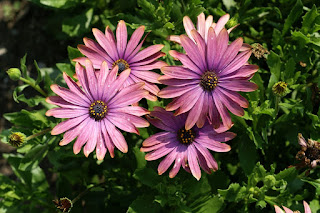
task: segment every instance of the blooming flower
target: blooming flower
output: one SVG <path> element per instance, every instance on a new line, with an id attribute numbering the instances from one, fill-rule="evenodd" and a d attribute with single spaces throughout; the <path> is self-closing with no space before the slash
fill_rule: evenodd
<path id="1" fill-rule="evenodd" d="M 164 130 L 164 132 L 156 133 L 144 141 L 142 145 L 141 151 L 146 152 L 151 152 L 146 154 L 145 159 L 151 161 L 166 156 L 161 162 L 158 167 L 158 171 L 159 175 L 163 174 L 170 166 L 174 161 L 174 165 L 169 173 L 169 177 L 173 179 L 179 171 L 181 166 L 188 172 L 191 172 L 194 177 L 198 180 L 200 179 L 201 175 L 200 167 L 206 172 L 210 174 L 212 170 L 215 171 L 219 168 L 217 163 L 208 150 L 209 149 L 218 152 L 227 152 L 231 149 L 229 145 L 222 143 L 230 140 L 234 138 L 235 134 L 231 132 L 218 133 L 206 122 L 204 126 L 201 128 L 194 127 L 188 130 L 184 126 L 187 116 L 185 113 L 175 117 L 171 112 L 167 112 L 162 108 L 158 107 L 154 107 L 154 111 L 151 112 L 148 118 L 149 122 L 158 128 Z"/>
<path id="2" fill-rule="evenodd" d="M 158 69 L 168 64 L 162 61 L 157 61 L 157 59 L 165 55 L 165 53 L 159 51 L 165 46 L 160 44 L 150 46 L 144 49 L 139 52 L 147 36 L 139 43 L 144 33 L 145 27 L 141 26 L 135 30 L 128 42 L 127 41 L 127 30 L 125 22 L 122 19 L 118 24 L 116 31 L 116 40 L 111 29 L 107 26 L 104 34 L 99 30 L 95 28 L 92 31 L 98 43 L 88 38 L 83 39 L 85 45 L 78 45 L 78 48 L 82 54 L 91 60 L 95 69 L 99 69 L 103 61 L 106 61 L 110 69 L 118 65 L 119 70 L 117 71 L 120 73 L 129 68 L 131 69 L 130 75 L 124 83 L 124 87 L 137 82 L 145 82 L 145 89 L 151 93 L 146 98 L 153 100 L 157 99 L 155 95 L 158 93 L 159 89 L 154 83 L 159 83 L 158 80 L 159 74 L 149 70 Z M 83 65 L 86 59 L 84 56 L 73 60 Z"/>
<path id="3" fill-rule="evenodd" d="M 208 31 L 207 45 L 201 35 L 195 30 L 191 30 L 191 34 L 196 42 L 195 44 L 187 35 L 180 35 L 181 46 L 185 49 L 186 54 L 180 53 L 176 51 L 169 51 L 170 55 L 180 60 L 183 66 L 166 66 L 161 68 L 161 72 L 165 74 L 159 78 L 160 82 L 169 86 L 159 91 L 158 96 L 162 98 L 174 98 L 172 102 L 166 106 L 166 110 L 170 111 L 175 110 L 177 115 L 190 111 L 187 118 L 185 126 L 187 130 L 191 129 L 196 123 L 199 128 L 203 126 L 208 115 L 210 121 L 216 129 L 221 125 L 220 118 L 221 116 L 223 125 L 229 128 L 233 125 L 228 110 L 238 116 L 243 116 L 244 112 L 243 108 L 248 108 L 248 101 L 243 97 L 237 93 L 237 91 L 250 92 L 257 89 L 257 85 L 248 81 L 258 69 L 258 66 L 246 64 L 252 52 L 251 50 L 244 51 L 238 54 L 239 51 L 243 44 L 243 39 L 239 38 L 229 44 L 229 36 L 226 28 L 222 29 L 218 35 L 216 35 L 214 28 L 210 27 Z"/>
<path id="4" fill-rule="evenodd" d="M 82 89 L 68 76 L 63 72 L 64 79 L 70 89 L 63 88 L 57 85 L 52 85 L 51 88 L 58 96 L 51 96 L 46 99 L 47 102 L 60 107 L 47 110 L 46 115 L 58 118 L 69 118 L 55 126 L 51 132 L 52 135 L 57 135 L 65 132 L 64 136 L 59 145 L 65 145 L 77 138 L 74 144 L 73 149 L 74 153 L 78 154 L 84 145 L 84 153 L 87 157 L 96 147 L 96 153 L 99 160 L 103 159 L 108 148 L 111 157 L 114 157 L 114 146 L 124 153 L 128 151 L 128 147 L 124 137 L 118 129 L 129 132 L 139 134 L 137 127 L 146 127 L 150 125 L 144 118 L 138 117 L 148 113 L 147 109 L 137 106 L 128 106 L 141 100 L 148 92 L 143 89 L 145 83 L 137 83 L 122 89 L 121 86 L 127 79 L 130 74 L 130 69 L 125 70 L 117 76 L 118 67 L 116 66 L 109 73 L 107 63 L 103 61 L 100 72 L 95 71 L 91 62 L 86 60 L 84 69 L 78 62 L 76 65 L 76 73 L 82 87 Z"/>
<path id="5" fill-rule="evenodd" d="M 276 213 L 291 213 L 300 212 L 298 211 L 293 211 L 288 208 L 284 206 L 282 206 L 284 210 L 284 212 L 279 206 L 275 205 L 274 204 L 275 212 Z M 312 213 L 310 208 L 308 204 L 306 203 L 308 202 L 303 201 L 304 209 L 305 213 Z"/>
<path id="6" fill-rule="evenodd" d="M 214 30 L 217 37 L 223 28 L 224 29 L 226 25 L 230 18 L 230 14 L 226 14 L 219 18 L 220 19 L 216 22 L 218 23 L 213 22 L 213 17 L 214 16 L 210 15 L 206 18 L 204 13 L 201 13 L 201 14 L 197 16 L 197 26 L 196 24 L 197 29 L 195 28 L 193 23 L 191 19 L 187 16 L 186 15 L 183 19 L 183 24 L 186 32 L 190 39 L 195 42 L 195 41 L 192 34 L 192 30 L 197 30 L 197 31 L 204 40 L 206 44 L 208 40 L 208 33 L 211 26 Z M 168 40 L 181 44 L 180 36 L 176 35 L 169 35 Z M 251 46 L 247 44 L 243 44 L 243 45 L 240 49 L 240 51 L 248 50 L 251 49 Z M 234 26 L 227 30 L 228 34 L 240 24 L 238 24 Z"/>

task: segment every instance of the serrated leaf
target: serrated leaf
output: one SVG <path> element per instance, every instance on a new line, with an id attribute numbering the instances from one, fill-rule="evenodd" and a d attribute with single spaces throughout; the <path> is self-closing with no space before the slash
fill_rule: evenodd
<path id="1" fill-rule="evenodd" d="M 225 200 L 229 201 L 230 202 L 237 202 L 243 199 L 247 196 L 246 189 L 246 187 L 242 186 L 241 186 L 237 183 L 233 183 L 229 185 L 228 189 L 224 190 L 218 190 L 219 194 L 225 198 Z"/>
<path id="2" fill-rule="evenodd" d="M 291 167 L 293 168 L 284 169 L 286 170 L 281 171 L 276 175 L 275 176 L 277 180 L 284 180 L 288 182 L 291 181 L 296 178 L 296 177 L 298 173 L 298 172 L 295 167 Z"/>
<path id="3" fill-rule="evenodd" d="M 302 13 L 303 9 L 303 5 L 301 1 L 302 0 L 297 0 L 296 3 L 290 12 L 290 13 L 287 18 L 284 24 L 283 31 L 282 30 L 282 35 L 285 35 L 293 24 L 299 18 Z"/>

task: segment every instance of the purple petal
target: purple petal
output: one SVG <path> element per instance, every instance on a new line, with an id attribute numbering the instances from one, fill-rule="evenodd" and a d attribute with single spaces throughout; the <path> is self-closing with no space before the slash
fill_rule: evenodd
<path id="1" fill-rule="evenodd" d="M 120 58 L 119 57 L 117 50 L 116 45 L 113 34 L 109 27 L 107 27 L 106 30 L 106 34 L 104 34 L 99 30 L 95 28 L 92 29 L 92 31 L 96 39 L 103 49 L 106 51 L 113 61 L 115 61 Z"/>
<path id="2" fill-rule="evenodd" d="M 140 68 L 144 70 L 147 70 L 148 67 L 144 68 L 144 66 L 149 65 L 155 62 L 156 62 L 157 59 L 166 55 L 166 54 L 162 52 L 158 52 L 154 54 L 139 61 L 132 61 L 131 63 L 131 61 L 127 63 L 130 63 L 130 67 L 132 67 L 132 69 L 139 70 Z M 166 63 L 164 62 L 162 63 L 163 62 L 157 61 L 159 62 L 162 64 Z M 161 68 L 160 66 L 159 68 Z"/>
<path id="3" fill-rule="evenodd" d="M 113 61 L 114 62 L 113 60 L 108 54 L 98 43 L 93 40 L 88 38 L 84 38 L 83 40 L 85 45 L 89 48 L 97 53 L 105 59 L 108 63 L 108 65 L 112 65 Z M 88 57 L 85 53 L 84 55 L 86 55 Z"/>
<path id="4" fill-rule="evenodd" d="M 166 171 L 167 171 L 167 170 L 176 158 L 177 152 L 176 154 L 176 149 L 175 149 L 165 157 L 166 158 L 162 160 L 158 167 L 158 174 L 161 175 Z"/>
<path id="5" fill-rule="evenodd" d="M 97 62 L 95 63 L 100 62 L 101 65 L 102 61 L 108 61 L 107 56 L 105 57 L 103 56 L 108 54 L 105 54 L 107 53 L 101 54 L 94 50 L 84 45 L 80 45 L 82 44 L 78 45 L 77 47 L 81 53 L 87 57 L 91 60 L 95 60 Z"/>
<path id="6" fill-rule="evenodd" d="M 208 140 L 208 138 L 203 137 L 199 137 L 195 139 L 195 143 L 196 142 L 200 144 L 206 148 L 216 152 L 227 152 L 231 150 L 231 148 L 228 144 L 217 142 L 219 141 Z"/>
<path id="7" fill-rule="evenodd" d="M 94 97 L 93 97 L 91 92 L 90 89 L 90 85 L 87 73 L 85 69 L 79 64 L 77 62 L 76 67 L 76 73 L 83 90 L 85 91 L 86 95 L 90 100 L 92 102 L 94 101 Z M 88 63 L 88 66 L 91 62 L 90 60 L 86 60 L 85 62 L 86 66 Z"/>
<path id="8" fill-rule="evenodd" d="M 69 119 L 58 124 L 52 129 L 51 134 L 53 135 L 57 135 L 62 133 L 74 127 L 85 120 L 88 116 L 89 115 L 85 115 L 70 119 Z"/>
<path id="9" fill-rule="evenodd" d="M 105 144 L 105 140 L 101 132 L 102 129 L 99 130 L 101 131 L 99 133 L 97 138 L 96 151 L 97 159 L 99 160 L 103 160 L 107 151 L 106 145 Z M 102 127 L 102 123 L 101 123 L 100 127 L 101 129 Z"/>
<path id="10" fill-rule="evenodd" d="M 88 119 L 87 121 L 86 131 L 81 131 L 75 142 L 73 146 L 73 150 L 74 154 L 78 154 L 81 150 L 82 146 L 88 141 L 91 134 L 92 130 L 94 126 L 95 121 L 92 119 Z"/>
<path id="11" fill-rule="evenodd" d="M 293 211 L 288 208 L 284 206 L 282 206 L 285 211 L 285 213 L 295 213 Z"/>
<path id="12" fill-rule="evenodd" d="M 151 113 L 148 110 L 142 107 L 138 106 L 125 106 L 125 107 L 110 109 L 110 112 L 119 112 L 126 113 L 138 116 L 142 116 Z"/>
<path id="13" fill-rule="evenodd" d="M 157 73 L 148 71 L 143 71 L 133 70 L 135 71 L 130 72 L 134 75 L 139 78 L 152 83 L 159 83 L 158 79 L 161 75 Z"/>
<path id="14" fill-rule="evenodd" d="M 122 107 L 138 102 L 144 97 L 145 97 L 148 92 L 147 91 L 142 89 L 144 87 L 144 83 L 137 83 L 124 88 L 118 92 L 109 102 L 110 108 L 112 105 L 118 107 Z"/>
<path id="15" fill-rule="evenodd" d="M 167 144 L 156 150 L 146 154 L 145 157 L 145 159 L 149 161 L 158 159 L 168 154 L 169 153 L 179 145 L 179 142 L 175 141 L 171 141 L 173 142 Z"/>
<path id="16" fill-rule="evenodd" d="M 216 88 L 214 92 L 221 101 L 227 108 L 230 112 L 240 117 L 244 115 L 244 111 L 243 108 L 240 107 L 239 104 L 230 99 L 229 97 L 224 95 L 224 94 L 220 92 L 219 88 Z"/>
<path id="17" fill-rule="evenodd" d="M 166 66 L 161 68 L 161 72 L 166 75 L 173 78 L 182 79 L 200 79 L 201 77 L 200 75 L 194 72 L 189 69 L 182 66 Z"/>
<path id="18" fill-rule="evenodd" d="M 151 32 L 147 33 L 143 39 L 135 48 L 131 53 L 131 54 L 126 57 L 127 62 L 129 62 L 131 58 L 135 56 L 141 48 L 146 38 L 149 34 Z"/>
<path id="19" fill-rule="evenodd" d="M 215 129 L 219 128 L 221 125 L 220 116 L 213 99 L 213 97 L 211 94 L 208 96 L 209 100 L 209 106 L 208 104 L 209 108 L 208 111 L 209 119 L 214 128 Z"/>
<path id="20" fill-rule="evenodd" d="M 167 40 L 175 42 L 179 44 L 181 44 L 180 37 L 176 35 L 169 35 L 167 38 Z"/>
<path id="21" fill-rule="evenodd" d="M 308 202 L 304 201 L 303 202 L 305 213 L 312 213 L 310 207 L 307 203 Z"/>
<path id="22" fill-rule="evenodd" d="M 146 48 L 137 53 L 136 55 L 129 59 L 128 58 L 128 63 L 132 63 L 135 62 L 140 61 L 147 58 L 160 51 L 164 46 L 165 45 L 159 44 L 155 45 L 153 45 Z"/>
<path id="23" fill-rule="evenodd" d="M 210 27 L 208 32 L 207 47 L 207 51 L 206 49 L 207 55 L 207 63 L 209 71 L 214 69 L 214 63 L 216 59 L 216 57 L 215 56 L 219 53 L 216 51 L 217 45 L 217 40 L 216 35 L 213 28 L 211 27 Z"/>
<path id="24" fill-rule="evenodd" d="M 189 110 L 193 107 L 195 103 L 198 99 L 199 95 L 201 94 L 202 90 L 199 86 L 195 90 L 191 90 L 182 95 L 183 96 L 178 97 L 166 106 L 166 110 L 169 111 L 175 110 L 180 107 L 182 108 L 181 111 L 182 111 L 180 114 Z"/>
<path id="25" fill-rule="evenodd" d="M 180 123 L 176 122 L 176 117 L 170 112 L 168 112 L 164 109 L 160 107 L 154 107 L 153 111 L 151 111 L 150 116 L 155 117 L 159 119 L 167 126 L 173 128 L 171 129 L 176 129 L 175 127 L 179 126 L 179 124 Z"/>
<path id="26" fill-rule="evenodd" d="M 154 134 L 148 138 L 142 143 L 143 147 L 149 147 L 154 146 L 160 143 L 167 143 L 176 138 L 176 134 L 174 134 L 170 132 L 159 132 Z"/>
<path id="27" fill-rule="evenodd" d="M 275 205 L 274 204 L 275 212 L 276 213 L 283 213 L 283 211 L 279 206 Z"/>
<path id="28" fill-rule="evenodd" d="M 78 96 L 89 104 L 90 104 L 90 100 L 89 99 L 86 95 L 77 84 L 78 83 L 75 83 L 64 71 L 63 76 L 63 77 L 68 86 L 71 91 L 78 95 Z"/>
<path id="29" fill-rule="evenodd" d="M 242 67 L 235 71 L 227 75 L 226 75 L 223 73 L 220 74 L 220 79 L 223 80 L 231 79 L 236 78 L 240 78 L 247 77 L 252 75 L 256 72 L 258 71 L 259 67 L 256 65 L 243 65 Z"/>
<path id="30" fill-rule="evenodd" d="M 201 154 L 204 158 L 206 162 L 210 169 L 217 170 L 218 170 L 218 165 L 214 158 L 212 156 L 210 152 L 200 144 L 199 145 L 196 141 L 195 143 L 193 143 L 195 147 Z"/>
<path id="31" fill-rule="evenodd" d="M 226 81 L 220 82 L 219 86 L 224 87 L 222 88 L 228 89 L 232 91 L 253 92 L 252 91 L 258 90 L 258 86 L 254 83 L 243 80 L 236 80 L 232 81 Z"/>
<path id="32" fill-rule="evenodd" d="M 252 51 L 245 51 L 240 53 L 235 57 L 233 61 L 222 70 L 218 73 L 221 73 L 221 75 L 226 75 L 231 73 L 237 70 L 241 67 L 247 62 L 251 55 Z"/>
<path id="33" fill-rule="evenodd" d="M 117 48 L 118 52 L 120 58 L 123 58 L 125 51 L 127 43 L 127 28 L 125 22 L 122 20 L 119 21 L 116 31 L 117 44 Z"/>
<path id="34" fill-rule="evenodd" d="M 226 23 L 229 21 L 230 17 L 230 15 L 228 14 L 226 14 L 221 17 L 219 19 L 214 29 L 215 29 L 216 34 L 218 35 L 223 28 L 224 28 Z"/>
<path id="35" fill-rule="evenodd" d="M 96 77 L 94 69 L 92 64 L 91 61 L 87 60 L 86 63 L 86 67 L 85 71 L 86 79 L 88 79 L 88 81 L 89 89 L 91 93 L 94 100 L 98 99 L 98 90 L 97 85 L 98 87 L 98 81 Z"/>
<path id="36" fill-rule="evenodd" d="M 185 123 L 185 129 L 188 130 L 192 128 L 198 120 L 202 110 L 204 98 L 205 92 L 202 92 L 199 97 L 197 101 L 193 107 L 190 111 L 188 115 L 187 119 Z"/>
<path id="37" fill-rule="evenodd" d="M 131 64 L 130 68 L 131 68 L 133 72 L 133 70 L 142 71 L 149 71 L 155 69 L 159 69 L 164 66 L 168 66 L 166 62 L 163 61 L 154 61 L 145 65 L 141 63 L 143 61 L 140 61 L 140 62 L 132 64 Z M 164 53 L 161 53 L 161 57 L 165 55 Z M 158 58 L 154 59 L 156 60 Z M 140 64 L 142 65 L 137 65 Z M 154 54 L 153 56 L 155 56 Z"/>
<path id="38" fill-rule="evenodd" d="M 221 117 L 223 124 L 228 127 L 231 128 L 232 124 L 231 118 L 226 108 L 222 103 L 220 99 L 217 97 L 215 93 L 213 93 L 213 99 L 217 109 Z"/>
<path id="39" fill-rule="evenodd" d="M 102 135 L 104 139 L 104 144 L 107 148 L 110 154 L 111 158 L 114 158 L 114 147 L 115 147 L 113 143 L 110 138 L 109 133 L 108 135 L 107 128 L 105 126 L 104 122 L 103 121 L 101 126 L 102 130 Z"/>
<path id="40" fill-rule="evenodd" d="M 160 83 L 170 86 L 184 86 L 192 84 L 194 84 L 194 80 L 186 79 L 177 79 L 169 77 L 169 76 L 164 75 L 160 77 L 159 76 L 158 80 Z"/>
<path id="41" fill-rule="evenodd" d="M 229 38 L 228 34 L 226 30 L 227 29 L 223 29 L 219 34 L 217 37 L 216 41 L 217 43 L 215 58 L 213 62 L 213 69 L 218 71 L 217 69 L 218 65 L 228 46 Z"/>
<path id="42" fill-rule="evenodd" d="M 78 117 L 84 115 L 88 115 L 88 109 L 83 108 L 81 109 L 77 109 L 59 108 L 51 108 L 53 109 L 49 109 L 46 113 L 46 116 L 52 116 L 58 118 L 71 118 Z"/>
<path id="43" fill-rule="evenodd" d="M 64 108 L 76 109 L 80 109 L 84 107 L 74 105 L 66 101 L 59 96 L 50 96 L 46 98 L 46 102 L 50 104 L 56 105 Z"/>
<path id="44" fill-rule="evenodd" d="M 188 36 L 192 39 L 191 31 L 194 29 L 195 29 L 194 25 L 192 21 L 188 16 L 184 16 L 183 19 L 183 24 L 186 32 Z M 180 37 L 179 40 L 180 42 L 177 43 L 181 43 Z"/>
<path id="45" fill-rule="evenodd" d="M 208 35 L 209 28 L 210 28 L 213 22 L 213 16 L 211 15 L 209 15 L 206 20 L 205 23 L 205 36 L 204 38 L 206 43 L 207 43 Z"/>
<path id="46" fill-rule="evenodd" d="M 196 149 L 195 149 L 193 144 L 190 144 L 188 147 L 188 162 L 192 175 L 198 180 L 200 180 L 201 176 L 201 171 L 198 162 L 197 158 L 197 154 Z"/>
<path id="47" fill-rule="evenodd" d="M 125 153 L 127 153 L 128 149 L 128 147 L 124 137 L 118 129 L 111 123 L 106 119 L 103 119 L 104 123 L 105 126 L 107 131 L 110 136 L 110 138 L 115 146 L 122 152 Z"/>
<path id="48" fill-rule="evenodd" d="M 181 44 L 186 52 L 188 56 L 193 62 L 193 63 L 197 64 L 197 65 L 200 69 L 200 70 L 204 71 L 206 67 L 202 60 L 201 55 L 198 48 L 194 42 L 188 37 L 184 35 L 180 35 Z"/>
<path id="49" fill-rule="evenodd" d="M 238 53 L 243 43 L 243 39 L 242 38 L 238 38 L 230 44 L 225 52 L 222 57 L 217 68 L 217 70 L 221 70 L 229 64 L 235 57 Z"/>
<path id="50" fill-rule="evenodd" d="M 147 116 L 147 120 L 154 126 L 158 128 L 163 130 L 172 132 L 176 130 L 175 129 L 174 127 L 165 125 L 162 121 L 156 118 L 152 118 L 149 116 Z"/>
<path id="51" fill-rule="evenodd" d="M 204 37 L 205 39 L 205 29 L 206 25 L 205 21 L 205 17 L 204 13 L 202 13 L 198 15 L 197 18 L 197 30 L 203 39 Z"/>
<path id="52" fill-rule="evenodd" d="M 115 119 L 117 119 L 128 122 L 132 123 L 135 126 L 139 128 L 141 128 L 148 127 L 149 125 L 148 121 L 147 121 L 143 118 L 133 115 L 125 113 L 121 113 L 119 112 L 117 113 L 108 113 L 107 118 L 112 117 L 113 117 L 113 121 Z"/>
<path id="53" fill-rule="evenodd" d="M 198 84 L 191 84 L 193 85 L 189 85 L 178 87 L 169 86 L 161 90 L 158 94 L 159 97 L 164 98 L 171 98 L 180 96 L 191 90 L 192 91 L 200 87 L 199 86 Z"/>
<path id="54" fill-rule="evenodd" d="M 137 128 L 131 122 L 124 118 L 120 116 L 114 116 L 117 114 L 110 113 L 110 116 L 107 116 L 107 119 L 114 125 L 118 128 L 124 131 L 137 134 L 139 135 L 139 132 Z"/>
<path id="55" fill-rule="evenodd" d="M 237 93 L 233 91 L 231 91 L 222 87 L 219 87 L 219 91 L 232 100 L 237 103 L 242 107 L 244 108 L 248 108 L 249 104 L 249 103 L 244 97 Z"/>
<path id="56" fill-rule="evenodd" d="M 125 51 L 124 58 L 124 59 L 128 58 L 128 57 L 136 47 L 141 39 L 144 33 L 145 27 L 146 26 L 141 26 L 135 30 L 132 35 L 127 45 L 127 47 Z"/>
<path id="57" fill-rule="evenodd" d="M 85 146 L 84 147 L 83 151 L 85 156 L 88 157 L 91 152 L 93 152 L 96 146 L 98 139 L 98 138 L 101 133 L 101 126 L 100 128 L 101 123 L 99 122 L 95 122 L 93 123 L 93 127 L 91 133 L 91 134 Z"/>
<path id="58" fill-rule="evenodd" d="M 208 113 L 209 107 L 209 99 L 210 101 L 209 96 L 210 94 L 206 92 L 204 92 L 203 96 L 204 102 L 203 100 L 203 105 L 201 111 L 201 113 L 198 119 L 196 124 L 198 128 L 202 128 L 207 120 Z"/>
<path id="59" fill-rule="evenodd" d="M 174 50 L 170 50 L 169 53 L 172 57 L 177 59 L 182 62 L 181 63 L 192 71 L 199 74 L 200 75 L 204 72 L 186 55 L 182 53 L 180 53 Z"/>
<path id="60" fill-rule="evenodd" d="M 130 76 L 132 80 L 136 83 L 144 83 L 144 87 L 143 88 L 151 93 L 155 95 L 158 94 L 158 93 L 160 90 L 157 85 L 147 82 L 149 81 L 144 81 L 144 80 L 137 77 L 134 74 Z"/>
<path id="61" fill-rule="evenodd" d="M 58 95 L 66 101 L 70 103 L 70 105 L 76 105 L 86 107 L 88 106 L 88 103 L 83 99 L 68 89 L 61 87 L 57 85 L 51 85 L 50 87 L 52 91 Z"/>
<path id="62" fill-rule="evenodd" d="M 172 168 L 169 173 L 169 177 L 171 178 L 174 178 L 179 171 L 181 166 L 183 162 L 183 155 L 184 154 L 178 153 L 176 157 L 175 162 Z"/>

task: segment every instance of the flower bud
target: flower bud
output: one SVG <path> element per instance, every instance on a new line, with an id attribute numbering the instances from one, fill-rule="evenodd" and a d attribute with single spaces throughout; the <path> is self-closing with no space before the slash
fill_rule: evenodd
<path id="1" fill-rule="evenodd" d="M 276 178 L 272 175 L 267 175 L 264 180 L 264 184 L 268 187 L 270 188 L 276 184 Z"/>
<path id="2" fill-rule="evenodd" d="M 7 74 L 8 74 L 10 79 L 16 81 L 18 81 L 20 79 L 21 75 L 21 71 L 17 68 L 9 68 L 11 69 L 7 70 Z"/>
<path id="3" fill-rule="evenodd" d="M 231 28 L 237 25 L 238 25 L 238 21 L 237 18 L 233 17 L 227 22 L 227 25 L 226 23 L 227 28 Z"/>
<path id="4" fill-rule="evenodd" d="M 288 84 L 282 81 L 275 83 L 272 88 L 273 93 L 278 96 L 282 97 L 286 95 L 288 91 L 287 85 Z"/>
<path id="5" fill-rule="evenodd" d="M 9 143 L 13 146 L 17 148 L 21 146 L 26 140 L 26 135 L 20 132 L 13 132 L 9 137 Z"/>

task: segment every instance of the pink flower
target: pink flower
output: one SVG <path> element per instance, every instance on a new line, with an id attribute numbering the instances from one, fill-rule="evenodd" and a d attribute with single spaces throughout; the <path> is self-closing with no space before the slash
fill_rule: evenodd
<path id="1" fill-rule="evenodd" d="M 258 69 L 257 65 L 250 65 L 247 63 L 252 51 L 249 50 L 238 53 L 243 44 L 243 39 L 239 38 L 229 44 L 229 36 L 227 31 L 224 27 L 217 36 L 214 28 L 210 27 L 208 31 L 207 44 L 199 33 L 195 30 L 191 30 L 191 34 L 196 43 L 193 42 L 187 35 L 180 35 L 181 46 L 186 50 L 186 55 L 173 50 L 169 52 L 171 56 L 181 61 L 184 66 L 167 66 L 160 68 L 164 75 L 159 78 L 160 82 L 169 86 L 159 91 L 158 96 L 162 98 L 174 98 L 172 102 L 167 105 L 166 110 L 171 111 L 176 110 L 175 115 L 189 112 L 185 125 L 186 130 L 191 129 L 196 123 L 199 128 L 203 126 L 208 116 L 210 122 L 215 128 L 219 128 L 221 125 L 220 117 L 224 126 L 231 128 L 232 122 L 228 110 L 232 113 L 238 116 L 243 116 L 244 112 L 243 108 L 247 108 L 249 104 L 247 100 L 236 92 L 250 92 L 258 89 L 257 85 L 249 81 Z"/>
<path id="2" fill-rule="evenodd" d="M 148 117 L 149 122 L 158 128 L 164 130 L 163 132 L 157 133 L 151 136 L 144 141 L 142 145 L 141 151 L 150 153 L 146 154 L 145 159 L 149 161 L 158 159 L 166 156 L 161 162 L 158 167 L 158 173 L 160 175 L 167 171 L 171 164 L 174 163 L 173 167 L 169 173 L 169 177 L 173 179 L 179 171 L 181 166 L 188 172 L 191 172 L 194 177 L 198 180 L 201 178 L 201 172 L 200 167 L 206 172 L 210 174 L 212 171 L 216 171 L 218 168 L 218 164 L 212 156 L 209 150 L 217 152 L 228 152 L 231 148 L 228 144 L 222 143 L 230 140 L 234 138 L 235 134 L 231 132 L 218 133 L 206 122 L 202 128 L 193 127 L 187 131 L 184 126 L 187 118 L 187 114 L 182 114 L 178 116 L 174 116 L 171 112 L 167 112 L 162 108 L 158 107 L 154 107 L 154 111 L 149 114 L 153 117 Z"/>
<path id="3" fill-rule="evenodd" d="M 288 213 L 294 213 L 294 211 L 293 211 L 288 208 L 284 206 L 282 206 L 285 211 L 283 211 L 279 206 L 275 205 L 274 205 L 275 211 L 277 213 L 285 213 L 283 212 Z M 308 204 L 306 203 L 308 202 L 303 201 L 304 209 L 305 213 L 312 213 L 310 208 Z"/>
<path id="4" fill-rule="evenodd" d="M 65 132 L 64 136 L 59 145 L 65 145 L 76 139 L 73 148 L 74 153 L 78 154 L 84 145 L 84 155 L 87 156 L 96 148 L 96 153 L 99 160 L 103 159 L 108 149 L 111 157 L 114 157 L 114 147 L 117 147 L 120 151 L 125 153 L 129 150 L 124 137 L 118 129 L 129 132 L 139 134 L 137 128 L 150 126 L 148 122 L 139 116 L 148 114 L 147 110 L 138 106 L 128 106 L 142 99 L 148 92 L 143 89 L 145 83 L 137 83 L 125 88 L 121 87 L 130 75 L 130 69 L 125 70 L 117 76 L 118 65 L 110 71 L 106 62 L 102 63 L 100 71 L 94 71 L 91 61 L 86 60 L 84 69 L 78 62 L 76 65 L 76 73 L 82 87 L 80 88 L 66 73 L 62 74 L 69 88 L 69 89 L 61 87 L 57 85 L 52 85 L 51 88 L 58 96 L 47 97 L 46 101 L 60 107 L 51 109 L 46 112 L 46 116 L 53 116 L 57 118 L 66 118 L 68 119 L 55 126 L 51 132 L 52 135 L 57 135 Z"/>
<path id="5" fill-rule="evenodd" d="M 145 26 L 141 26 L 134 31 L 129 41 L 127 43 L 127 30 L 125 22 L 122 19 L 118 24 L 116 31 L 116 40 L 111 29 L 107 26 L 104 34 L 99 30 L 95 28 L 92 31 L 98 43 L 88 38 L 83 39 L 85 45 L 78 45 L 78 48 L 82 54 L 91 60 L 95 69 L 99 69 L 103 61 L 106 61 L 110 69 L 118 65 L 119 69 L 118 72 L 120 73 L 126 69 L 130 68 L 131 72 L 130 75 L 124 83 L 125 87 L 134 83 L 140 82 L 144 82 L 145 86 L 144 88 L 150 92 L 146 98 L 153 100 L 157 99 L 155 95 L 158 93 L 159 89 L 154 83 L 159 83 L 158 80 L 159 74 L 149 71 L 155 69 L 159 69 L 163 66 L 168 65 L 162 61 L 157 61 L 157 59 L 165 55 L 165 53 L 159 51 L 165 46 L 161 44 L 150 46 L 140 51 L 146 36 L 140 41 L 144 33 Z M 83 65 L 86 59 L 84 56 L 73 60 Z"/>

